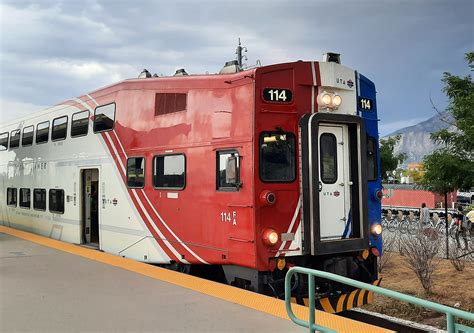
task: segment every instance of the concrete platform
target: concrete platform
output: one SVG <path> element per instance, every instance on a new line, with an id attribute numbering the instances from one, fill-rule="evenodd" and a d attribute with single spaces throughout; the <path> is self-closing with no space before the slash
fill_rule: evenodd
<path id="1" fill-rule="evenodd" d="M 289 321 L 282 301 L 236 288 L 216 283 L 89 249 L 0 226 L 0 332 L 30 331 L 37 332 L 256 332 L 307 332 L 308 330 Z M 376 327 L 329 314 L 317 312 L 318 324 L 331 327 L 341 332 L 388 332 Z M 293 310 L 299 318 L 307 318 L 307 308 L 295 304 Z"/>
<path id="2" fill-rule="evenodd" d="M 25 331 L 109 331 L 197 332 L 305 332 L 308 331 L 286 320 L 221 300 L 170 284 L 115 267 L 106 265 L 16 238 L 2 233 L 0 237 L 0 332 Z"/>

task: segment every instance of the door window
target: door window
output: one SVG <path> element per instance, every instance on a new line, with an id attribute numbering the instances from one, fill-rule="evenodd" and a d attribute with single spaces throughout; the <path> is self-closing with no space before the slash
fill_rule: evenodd
<path id="1" fill-rule="evenodd" d="M 330 133 L 323 133 L 320 138 L 320 159 L 321 179 L 324 183 L 329 184 L 334 184 L 337 180 L 337 141 L 335 135 Z"/>

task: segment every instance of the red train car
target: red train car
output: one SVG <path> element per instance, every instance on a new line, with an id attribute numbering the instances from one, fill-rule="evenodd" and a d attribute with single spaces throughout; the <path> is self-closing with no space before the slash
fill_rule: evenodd
<path id="1" fill-rule="evenodd" d="M 331 55 L 332 61 L 318 62 L 296 62 L 260 67 L 241 71 L 235 63 L 230 63 L 217 75 L 187 75 L 183 70 L 171 77 L 144 77 L 124 81 L 64 102 L 38 114 L 3 125 L 0 130 L 2 193 L 1 221 L 5 224 L 70 242 L 90 245 L 111 253 L 198 274 L 220 276 L 229 283 L 276 296 L 283 295 L 283 277 L 289 266 L 298 265 L 321 269 L 372 283 L 377 281 L 376 257 L 381 250 L 378 158 L 375 89 L 373 83 L 355 71 L 340 64 L 336 55 Z M 349 291 L 343 287 L 319 281 L 320 296 L 339 297 Z M 367 302 L 367 294 L 352 292 L 351 301 L 337 306 L 340 310 Z M 295 291 L 302 289 L 303 281 L 295 281 Z"/>

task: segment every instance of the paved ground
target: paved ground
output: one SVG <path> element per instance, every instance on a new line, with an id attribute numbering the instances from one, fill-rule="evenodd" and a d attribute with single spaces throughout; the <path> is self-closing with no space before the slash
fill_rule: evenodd
<path id="1" fill-rule="evenodd" d="M 0 332 L 28 331 L 45 332 L 93 331 L 98 332 L 114 331 L 141 332 L 149 331 L 158 332 L 308 332 L 289 321 L 164 282 L 118 268 L 39 245 L 4 234 L 0 232 Z"/>

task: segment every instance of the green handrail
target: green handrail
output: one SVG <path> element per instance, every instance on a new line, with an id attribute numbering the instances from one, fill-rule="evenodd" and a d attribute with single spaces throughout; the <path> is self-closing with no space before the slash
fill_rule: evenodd
<path id="1" fill-rule="evenodd" d="M 315 295 L 315 287 L 314 278 L 317 277 L 326 279 L 352 286 L 356 288 L 363 289 L 388 297 L 423 307 L 446 314 L 447 322 L 447 329 L 448 333 L 463 332 L 474 332 L 472 328 L 455 323 L 455 318 L 462 318 L 470 321 L 474 321 L 474 313 L 468 312 L 429 301 L 366 283 L 355 280 L 335 274 L 322 271 L 299 267 L 292 267 L 287 273 L 285 277 L 285 304 L 288 315 L 292 321 L 301 326 L 308 328 L 311 333 L 313 333 L 317 330 L 323 332 L 336 332 L 333 330 L 316 324 L 315 317 L 315 297 L 309 297 L 309 320 L 305 321 L 295 316 L 291 307 L 291 278 L 296 273 L 300 273 L 308 275 L 308 295 Z"/>

